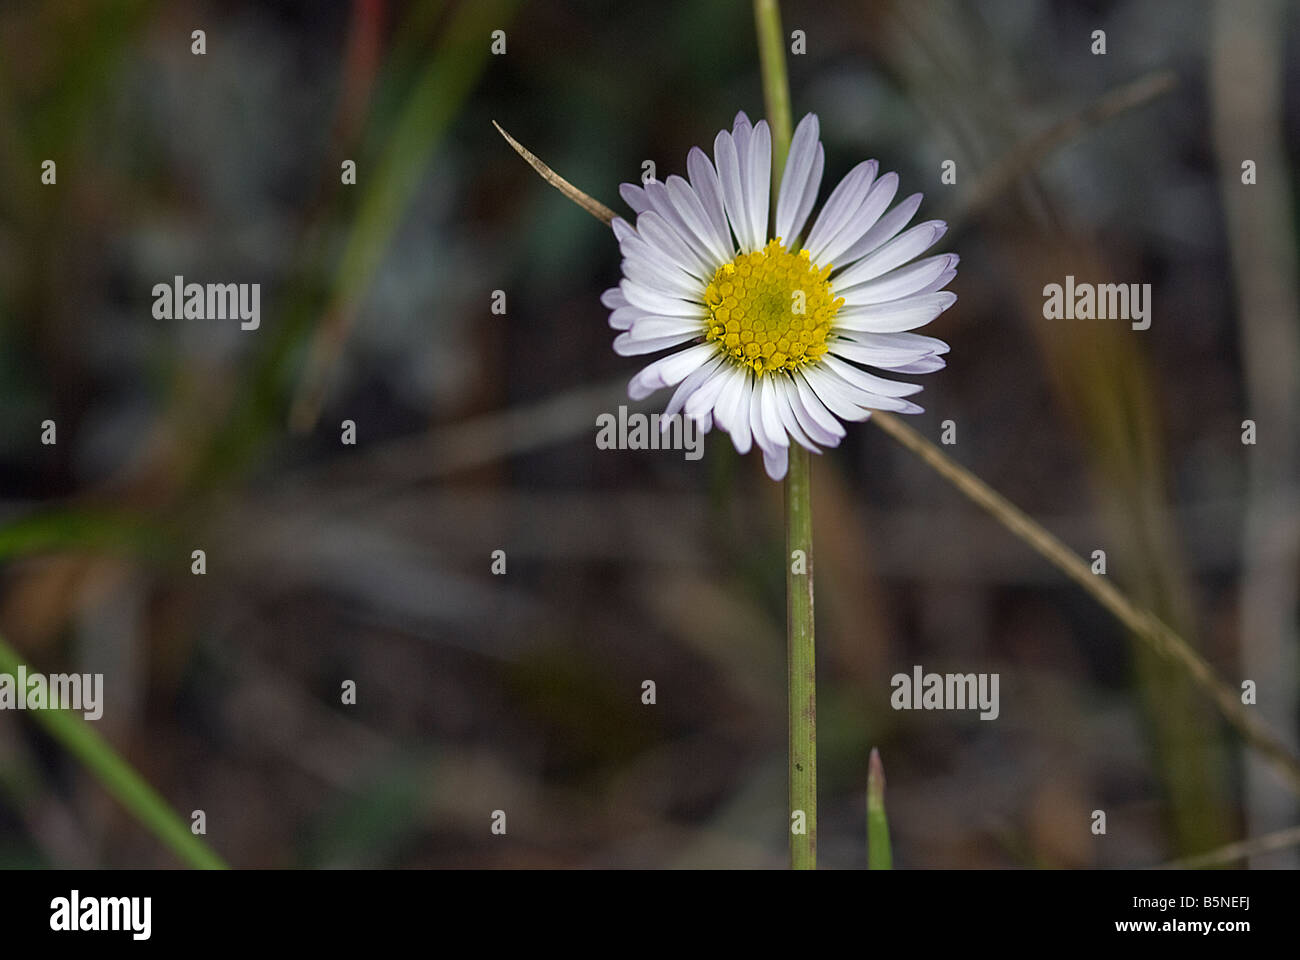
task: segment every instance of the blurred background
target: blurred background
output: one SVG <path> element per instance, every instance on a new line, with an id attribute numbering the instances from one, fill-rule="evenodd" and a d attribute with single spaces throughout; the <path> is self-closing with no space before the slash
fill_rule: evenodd
<path id="1" fill-rule="evenodd" d="M 182 815 L 205 811 L 209 843 L 233 865 L 249 867 L 780 867 L 787 861 L 784 557 L 780 487 L 715 433 L 695 463 L 675 451 L 598 451 L 595 417 L 617 410 L 640 358 L 617 358 L 598 294 L 621 276 L 611 232 L 538 179 L 490 126 L 494 119 L 576 185 L 625 214 L 616 189 L 652 159 L 662 180 L 742 110 L 763 115 L 752 12 L 747 2 L 167 2 L 6 2 L 0 15 L 0 634 L 31 670 L 105 673 L 105 711 L 95 726 Z M 958 442 L 942 447 L 1086 556 L 1104 548 L 1109 578 L 1189 638 L 1231 686 L 1256 681 L 1259 712 L 1292 744 L 1297 736 L 1298 377 L 1294 157 L 1300 138 L 1300 20 L 1285 2 L 786 2 L 784 32 L 804 31 L 807 53 L 788 58 L 796 117 L 817 111 L 828 156 L 822 196 L 858 160 L 874 156 L 952 227 L 940 248 L 962 254 L 956 306 L 925 331 L 952 343 L 949 368 L 923 378 L 925 413 L 907 421 L 935 442 L 952 419 Z M 821 866 L 863 867 L 867 754 L 880 747 L 898 867 L 1146 867 L 1296 824 L 1296 801 L 1247 754 L 1211 704 L 1052 568 L 872 425 L 815 462 Z M 27 714 L 0 712 L 0 867 L 170 867 L 178 860 Z M 1000 673 L 1001 716 L 890 710 L 890 676 L 925 670 Z M 1042 319 L 1044 284 L 1079 281 L 1153 284 L 1152 325 Z M 153 318 L 153 284 L 186 281 L 261 283 L 261 323 Z M 490 833 L 493 810 L 507 813 L 507 836 Z M 1295 866 L 1285 849 L 1252 864 Z"/>

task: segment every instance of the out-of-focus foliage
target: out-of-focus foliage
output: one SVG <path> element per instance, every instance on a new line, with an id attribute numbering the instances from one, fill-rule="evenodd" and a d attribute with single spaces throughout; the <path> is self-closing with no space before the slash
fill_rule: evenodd
<path id="1" fill-rule="evenodd" d="M 749 3 L 446 2 L 5 4 L 0 24 L 0 630 L 36 669 L 105 672 L 109 702 L 98 728 L 179 811 L 205 810 L 212 846 L 240 866 L 780 866 L 785 856 L 783 568 L 779 488 L 712 434 L 703 457 L 595 449 L 595 416 L 618 408 L 636 363 L 613 354 L 599 293 L 618 279 L 618 252 L 609 231 L 539 182 L 490 126 L 494 118 L 575 184 L 624 213 L 616 184 L 639 179 L 645 159 L 665 178 L 741 109 L 762 115 Z M 945 419 L 958 425 L 952 454 L 1084 553 L 1107 548 L 1110 576 L 1186 630 L 1225 677 L 1239 676 L 1238 598 L 1248 582 L 1240 545 L 1252 459 L 1270 452 L 1239 442 L 1253 390 L 1222 195 L 1245 157 L 1221 156 L 1212 138 L 1211 5 L 1158 0 L 1100 3 L 906 1 L 783 4 L 786 31 L 804 30 L 808 53 L 789 58 L 795 113 L 818 111 L 827 151 L 824 192 L 861 158 L 876 157 L 953 227 L 943 245 L 963 255 L 957 305 L 928 330 L 953 344 L 948 369 L 928 377 L 918 428 L 937 441 Z M 1139 657 L 1116 625 L 1027 550 L 868 425 L 816 464 L 822 866 L 863 866 L 868 750 L 887 756 L 893 861 L 906 867 L 1147 865 L 1239 837 L 1252 822 L 1239 752 L 1210 707 Z M 26 717 L 0 713 L 0 866 L 166 866 L 172 857 Z M 980 208 L 969 206 L 984 178 L 1026 141 L 1124 84 L 1161 69 L 1177 73 L 1174 91 L 1097 125 L 1084 123 Z M 912 669 L 1001 673 L 1001 717 L 889 710 L 890 676 Z M 1153 284 L 1154 324 L 1042 320 L 1041 287 L 1064 279 Z M 262 324 L 153 318 L 151 288 L 178 275 L 197 282 L 260 282 Z M 1300 127 L 1290 85 L 1273 122 L 1289 159 Z M 1278 43 L 1278 70 L 1296 76 L 1295 17 Z M 1108 811 L 1108 836 L 1088 832 L 1094 809 Z M 206 550 L 207 574 L 191 575 L 191 550 Z M 1107 55 L 1089 52 L 1094 29 L 1107 30 Z M 357 160 L 357 185 L 339 183 L 345 159 Z M 39 442 L 44 419 L 57 421 L 58 444 Z M 44 159 L 57 161 L 57 185 L 40 184 Z M 507 812 L 507 836 L 490 833 L 492 811 Z M 356 446 L 340 443 L 342 420 L 356 422 Z M 191 30 L 202 28 L 208 53 L 191 54 Z M 506 31 L 507 53 L 490 54 L 495 29 Z"/>

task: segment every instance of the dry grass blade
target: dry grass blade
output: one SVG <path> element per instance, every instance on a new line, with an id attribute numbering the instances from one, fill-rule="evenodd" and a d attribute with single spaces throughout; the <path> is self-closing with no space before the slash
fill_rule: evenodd
<path id="1" fill-rule="evenodd" d="M 1157 869 L 1202 869 L 1212 867 L 1224 866 L 1259 855 L 1289 849 L 1300 845 L 1300 825 L 1262 836 L 1237 842 L 1207 853 L 1175 861 L 1163 865 Z"/>
<path id="2" fill-rule="evenodd" d="M 1213 140 L 1220 168 L 1219 187 L 1232 265 L 1244 399 L 1252 421 L 1269 424 L 1268 454 L 1245 457 L 1246 493 L 1242 531 L 1240 592 L 1237 603 L 1241 669 L 1247 677 L 1295 678 L 1300 640 L 1295 613 L 1300 597 L 1300 499 L 1288 491 L 1300 471 L 1300 276 L 1294 206 L 1296 195 L 1289 176 L 1263 176 L 1248 186 L 1242 183 L 1242 158 L 1251 157 L 1260 170 L 1287 170 L 1290 165 L 1285 120 L 1289 92 L 1285 26 L 1289 12 L 1283 4 L 1234 5 L 1222 0 L 1213 5 L 1208 76 Z M 1244 772 L 1245 833 L 1265 836 L 1295 821 L 1295 803 L 1266 780 L 1260 764 L 1248 763 Z M 1294 748 L 1300 692 L 1294 682 L 1279 682 L 1260 701 L 1259 710 L 1275 728 L 1291 732 L 1288 741 Z M 1300 854 L 1271 859 L 1275 867 L 1300 867 Z"/>
<path id="3" fill-rule="evenodd" d="M 520 156 L 546 181 L 579 206 L 606 224 L 610 224 L 616 215 L 614 211 L 576 188 L 547 165 L 504 130 L 496 121 L 492 121 L 495 128 Z"/>
<path id="4" fill-rule="evenodd" d="M 1060 540 L 970 472 L 947 457 L 937 447 L 889 413 L 876 412 L 871 420 L 1031 547 L 1088 592 L 1121 623 L 1154 649 L 1156 653 L 1181 668 L 1203 692 L 1212 698 L 1226 719 L 1270 764 L 1296 794 L 1300 796 L 1300 762 L 1273 732 L 1241 703 L 1239 692 L 1215 676 L 1209 664 L 1180 636 L 1149 611 L 1138 606 L 1106 580 L 1092 574 L 1089 565 Z"/>
<path id="5" fill-rule="evenodd" d="M 1159 655 L 1180 668 L 1218 707 L 1223 716 L 1262 757 L 1296 795 L 1300 796 L 1300 761 L 1267 725 L 1241 703 L 1238 692 L 1217 677 L 1208 663 L 1180 636 L 1149 611 L 1133 602 L 1110 583 L 1092 574 L 1089 565 L 1046 529 L 893 415 L 878 411 L 870 419 L 1008 529 L 1088 592 L 1121 623 L 1151 647 Z M 614 213 L 570 184 L 495 124 L 504 137 L 546 180 L 593 215 L 607 223 Z"/>
<path id="6" fill-rule="evenodd" d="M 1085 131 L 1119 115 L 1143 105 L 1173 90 L 1177 84 L 1178 76 L 1171 71 L 1161 71 L 1144 77 L 1109 92 L 1087 107 L 1016 145 L 988 170 L 983 172 L 971 192 L 962 212 L 963 219 L 980 211 L 1010 186 L 1022 174 L 1037 167 L 1047 156 Z"/>

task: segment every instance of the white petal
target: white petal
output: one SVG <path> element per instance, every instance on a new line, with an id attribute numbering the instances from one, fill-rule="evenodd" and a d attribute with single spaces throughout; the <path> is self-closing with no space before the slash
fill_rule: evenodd
<path id="1" fill-rule="evenodd" d="M 788 469 L 788 447 L 777 447 L 774 451 L 763 450 L 763 455 L 765 470 L 770 478 L 775 481 L 781 481 L 785 476 Z"/>
<path id="2" fill-rule="evenodd" d="M 918 225 L 887 242 L 848 268 L 835 282 L 847 286 L 872 280 L 899 266 L 914 259 L 938 241 L 947 232 L 947 224 L 940 220 L 933 220 Z"/>
<path id="3" fill-rule="evenodd" d="M 918 404 L 910 401 L 897 398 L 890 398 L 880 397 L 871 401 L 872 408 L 903 414 L 918 414 L 924 412 L 924 408 Z"/>
<path id="4" fill-rule="evenodd" d="M 671 317 L 645 316 L 634 321 L 630 330 L 634 338 L 640 339 L 672 336 L 680 334 L 703 335 L 705 328 L 702 321 L 685 318 Z"/>
<path id="5" fill-rule="evenodd" d="M 773 376 L 769 374 L 758 378 L 758 384 L 760 389 L 759 402 L 760 414 L 765 435 L 770 445 L 788 446 L 789 440 L 779 414 L 774 388 L 772 384 Z"/>
<path id="6" fill-rule="evenodd" d="M 869 190 L 878 168 L 877 160 L 859 162 L 834 189 L 814 224 L 805 246 L 809 250 L 814 263 L 821 263 L 821 253 L 835 236 L 848 222 L 861 205 Z"/>
<path id="7" fill-rule="evenodd" d="M 832 328 L 837 331 L 861 331 L 873 333 L 891 333 L 911 330 L 928 324 L 956 301 L 956 295 L 947 290 L 933 293 L 917 295 L 883 303 L 847 306 L 840 309 L 833 320 Z"/>
<path id="8" fill-rule="evenodd" d="M 697 256 L 713 270 L 719 265 L 716 261 L 716 255 L 703 237 L 685 221 L 669 194 L 666 185 L 657 181 L 652 181 L 645 186 L 646 195 L 653 210 L 660 214 Z"/>
<path id="9" fill-rule="evenodd" d="M 617 217 L 612 220 L 610 225 L 620 246 L 630 237 L 635 237 L 636 233 L 635 228 L 624 219 L 620 217 Z"/>
<path id="10" fill-rule="evenodd" d="M 673 175 L 668 178 L 667 187 L 669 196 L 681 217 L 691 230 L 704 242 L 715 258 L 714 271 L 724 263 L 732 259 L 732 252 L 729 243 L 725 244 L 720 240 L 699 197 L 687 181 L 679 176 Z"/>
<path id="11" fill-rule="evenodd" d="M 676 346 L 698 337 L 698 332 L 666 336 L 654 338 L 642 337 L 636 337 L 627 331 L 615 338 L 613 345 L 614 352 L 621 356 L 631 356 L 652 353 L 671 347 Z"/>
<path id="12" fill-rule="evenodd" d="M 915 351 L 900 347 L 880 346 L 873 346 L 859 342 L 856 337 L 871 335 L 836 328 L 833 335 L 825 342 L 828 352 L 861 364 L 885 368 L 895 365 L 911 362 L 924 356 L 930 356 L 932 351 Z M 890 335 L 877 335 L 887 341 Z"/>
<path id="13" fill-rule="evenodd" d="M 828 349 L 837 356 L 859 363 L 886 369 L 894 370 L 934 356 L 931 351 L 918 352 L 902 348 L 892 349 L 867 346 L 859 343 L 855 340 L 841 337 L 828 341 Z"/>
<path id="14" fill-rule="evenodd" d="M 751 252 L 756 249 L 754 239 L 750 234 L 748 215 L 746 211 L 739 156 L 734 141 L 729 133 L 722 130 L 715 139 L 715 160 L 727 217 L 735 234 L 742 252 Z"/>
<path id="15" fill-rule="evenodd" d="M 950 258 L 950 264 L 948 268 L 931 282 L 915 292 L 917 295 L 937 292 L 942 290 L 955 276 L 957 272 L 956 266 L 960 259 L 958 255 L 952 254 Z"/>
<path id="16" fill-rule="evenodd" d="M 705 286 L 701 281 L 684 273 L 669 263 L 666 259 L 649 254 L 626 255 L 622 263 L 622 271 L 625 278 L 643 286 L 683 300 L 702 302 Z M 629 243 L 624 250 L 635 249 Z"/>
<path id="17" fill-rule="evenodd" d="M 734 256 L 734 249 L 724 207 L 720 185 L 716 171 L 708 157 L 699 147 L 692 147 L 687 161 L 691 184 L 699 197 L 702 204 L 714 229 L 714 235 L 721 247 L 728 252 L 728 261 Z"/>
<path id="18" fill-rule="evenodd" d="M 648 266 L 675 278 L 679 281 L 684 281 L 697 286 L 702 294 L 705 285 L 701 278 L 660 249 L 654 246 L 643 236 L 634 231 L 620 238 L 619 248 L 624 257 L 648 262 Z M 654 216 L 653 212 L 648 212 L 645 216 Z"/>
<path id="19" fill-rule="evenodd" d="M 729 363 L 727 383 L 714 408 L 714 418 L 719 428 L 729 433 L 738 452 L 743 455 L 750 451 L 752 444 L 752 432 L 749 423 L 748 384 L 749 370 Z"/>
<path id="20" fill-rule="evenodd" d="M 909 396 L 919 392 L 923 389 L 922 385 L 894 381 L 879 377 L 826 353 L 821 359 L 830 370 L 842 379 L 864 391 L 882 396 L 893 397 Z"/>
<path id="21" fill-rule="evenodd" d="M 719 396 L 728 381 L 728 371 L 721 363 L 687 399 L 684 408 L 686 415 L 697 420 L 712 412 Z"/>
<path id="22" fill-rule="evenodd" d="M 631 328 L 635 321 L 649 315 L 648 311 L 629 305 L 614 309 L 609 318 L 609 325 L 615 330 L 626 330 Z"/>
<path id="23" fill-rule="evenodd" d="M 672 226 L 657 212 L 650 210 L 638 217 L 637 230 L 646 243 L 672 261 L 680 268 L 694 276 L 707 282 L 713 276 L 708 263 L 691 249 Z"/>
<path id="24" fill-rule="evenodd" d="M 770 128 L 765 120 L 755 125 L 749 144 L 747 165 L 744 171 L 746 195 L 746 209 L 748 213 L 751 233 L 757 240 L 757 246 L 763 246 L 767 237 L 771 191 L 771 174 L 772 152 Z"/>
<path id="25" fill-rule="evenodd" d="M 873 222 L 865 225 L 869 227 L 843 253 L 837 262 L 849 266 L 864 256 L 873 252 L 884 243 L 891 239 L 909 223 L 921 204 L 922 194 L 916 193 L 906 198 L 882 217 L 873 209 Z M 875 204 L 874 198 L 869 196 L 863 207 Z M 892 189 L 886 201 L 892 197 Z"/>
<path id="26" fill-rule="evenodd" d="M 840 432 L 837 434 L 826 431 L 820 422 L 814 419 L 809 413 L 792 381 L 792 385 L 788 389 L 787 396 L 793 411 L 800 424 L 812 441 L 826 448 L 833 448 L 838 446 L 844 434 L 843 427 L 839 428 Z M 820 401 L 816 401 L 820 407 Z M 838 421 L 835 421 L 838 428 Z"/>
<path id="27" fill-rule="evenodd" d="M 892 372 L 908 374 L 924 374 L 934 372 L 945 367 L 947 362 L 941 357 L 931 356 L 907 364 L 891 368 Z"/>
<path id="28" fill-rule="evenodd" d="M 752 386 L 749 392 L 746 414 L 748 414 L 750 426 L 755 444 L 764 450 L 775 447 L 775 443 L 769 440 L 763 422 L 761 410 L 761 398 L 762 394 L 761 377 L 751 376 Z"/>
<path id="29" fill-rule="evenodd" d="M 809 113 L 800 122 L 794 131 L 779 191 L 774 234 L 782 239 L 787 248 L 793 243 L 802 224 L 794 221 L 805 191 L 817 152 L 819 131 L 819 120 L 815 114 Z"/>
<path id="30" fill-rule="evenodd" d="M 956 265 L 955 254 L 941 254 L 900 267 L 873 280 L 846 287 L 832 280 L 832 289 L 836 295 L 844 297 L 847 306 L 878 304 L 907 297 L 918 292 Z"/>
<path id="31" fill-rule="evenodd" d="M 724 383 L 714 406 L 713 412 L 716 425 L 723 431 L 730 432 L 734 403 L 738 395 L 740 385 L 736 375 L 739 368 L 733 364 L 727 363 L 722 373 Z"/>
<path id="32" fill-rule="evenodd" d="M 908 362 L 928 355 L 948 353 L 950 349 L 949 345 L 942 340 L 933 337 L 911 333 L 874 333 L 852 332 L 848 334 L 854 342 L 881 353 L 882 358 L 894 362 Z"/>
<path id="33" fill-rule="evenodd" d="M 768 378 L 773 380 L 773 392 L 776 400 L 777 410 L 786 431 L 798 444 L 815 453 L 822 452 L 807 435 L 800 424 L 791 406 L 787 390 L 790 381 L 786 375 L 778 375 Z"/>
<path id="34" fill-rule="evenodd" d="M 738 155 L 742 160 L 746 156 L 753 128 L 749 119 L 744 111 L 739 111 L 733 121 L 732 137 L 736 147 Z"/>
<path id="35" fill-rule="evenodd" d="M 811 436 L 817 436 L 808 426 L 808 421 L 814 422 L 823 433 L 834 438 L 833 442 L 825 441 L 830 446 L 838 445 L 839 439 L 846 435 L 846 431 L 839 421 L 824 405 L 801 372 L 796 372 L 792 379 L 797 396 L 798 406 L 809 417 L 803 423 Z"/>
<path id="36" fill-rule="evenodd" d="M 625 297 L 619 287 L 612 287 L 603 292 L 599 301 L 609 309 L 614 310 L 620 307 L 627 306 L 627 302 Z"/>
<path id="37" fill-rule="evenodd" d="M 619 284 L 630 304 L 654 315 L 665 316 L 697 317 L 703 319 L 707 312 L 702 303 L 675 298 L 626 278 Z"/>
<path id="38" fill-rule="evenodd" d="M 751 416 L 753 377 L 748 368 L 737 367 L 740 377 L 740 390 L 735 402 L 734 411 L 729 414 L 729 427 L 736 450 L 743 455 L 751 451 L 753 438 Z"/>
<path id="39" fill-rule="evenodd" d="M 920 205 L 920 194 L 915 194 L 915 204 L 909 198 L 888 213 L 884 212 L 898 190 L 898 173 L 888 173 L 872 184 L 862 205 L 828 244 L 822 258 L 825 263 L 832 263 L 844 267 L 852 267 L 854 261 L 871 252 L 904 227 Z M 881 212 L 889 220 L 899 210 L 906 213 L 906 219 L 887 237 L 880 237 Z"/>
<path id="40" fill-rule="evenodd" d="M 629 383 L 629 397 L 634 400 L 644 399 L 656 390 L 665 387 L 675 385 L 710 359 L 717 356 L 716 346 L 711 343 L 702 343 L 685 349 L 656 361 L 639 372 Z"/>
<path id="41" fill-rule="evenodd" d="M 714 357 L 704 363 L 683 380 L 672 396 L 661 417 L 661 425 L 667 422 L 680 411 L 693 392 L 717 369 L 724 359 L 723 355 L 717 353 Z"/>
<path id="42" fill-rule="evenodd" d="M 873 234 L 881 217 L 896 193 L 899 181 L 897 173 L 889 172 L 877 179 L 871 186 L 862 202 L 837 233 L 827 241 L 821 256 L 821 262 L 834 264 L 838 266 L 850 265 L 864 253 L 869 252 L 876 244 L 869 246 L 864 242 L 867 236 Z"/>
<path id="43" fill-rule="evenodd" d="M 868 418 L 870 412 L 857 404 L 849 387 L 820 366 L 809 366 L 802 370 L 803 376 L 814 394 L 830 412 L 842 420 L 863 421 Z"/>
<path id="44" fill-rule="evenodd" d="M 792 250 L 796 249 L 793 245 L 796 237 L 801 233 L 816 202 L 824 167 L 824 146 L 819 142 L 816 148 L 812 171 L 808 178 L 803 197 L 799 204 L 792 227 L 793 235 L 787 239 L 787 247 Z"/>
<path id="45" fill-rule="evenodd" d="M 852 374 L 841 376 L 839 370 L 849 365 L 840 363 L 840 369 L 832 365 L 830 356 L 823 355 L 820 371 L 825 375 L 823 386 L 831 383 L 840 390 L 839 398 L 856 406 L 905 413 L 920 412 L 922 408 L 911 402 L 896 396 L 883 394 L 864 386 L 860 380 Z"/>
<path id="46" fill-rule="evenodd" d="M 714 407 L 714 419 L 719 428 L 731 434 L 733 444 L 742 455 L 749 451 L 751 443 L 751 436 L 748 424 L 748 410 L 741 407 L 747 374 L 746 369 L 732 364 L 727 364 L 726 382 Z"/>
<path id="47" fill-rule="evenodd" d="M 650 203 L 643 188 L 630 183 L 622 183 L 618 189 L 620 195 L 628 206 L 632 208 L 635 213 L 639 214 L 650 208 Z"/>

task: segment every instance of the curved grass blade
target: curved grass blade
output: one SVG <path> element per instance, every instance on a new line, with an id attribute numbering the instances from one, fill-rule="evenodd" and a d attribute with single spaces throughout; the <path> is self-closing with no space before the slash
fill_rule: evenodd
<path id="1" fill-rule="evenodd" d="M 181 861 L 192 867 L 202 869 L 226 869 L 226 863 L 201 839 L 192 833 L 186 823 L 148 783 L 81 717 L 70 711 L 45 709 L 32 711 L 33 718 L 65 749 L 99 780 L 106 790 Z M 0 671 L 16 675 L 21 659 L 4 639 L 0 637 Z"/>

